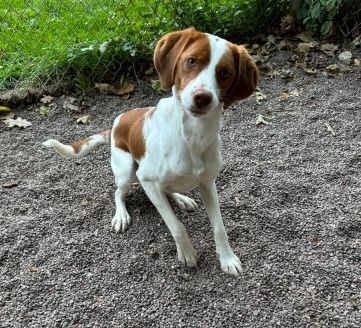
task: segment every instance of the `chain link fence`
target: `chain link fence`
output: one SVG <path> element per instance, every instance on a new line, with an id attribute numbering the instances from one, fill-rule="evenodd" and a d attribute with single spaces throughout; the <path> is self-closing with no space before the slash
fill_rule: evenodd
<path id="1" fill-rule="evenodd" d="M 43 91 L 50 86 L 57 88 L 64 85 L 84 89 L 95 82 L 112 81 L 135 69 L 148 68 L 152 57 L 152 53 L 156 40 L 166 32 L 192 26 L 200 30 L 209 32 L 238 41 L 246 34 L 255 33 L 272 24 L 282 16 L 286 1 L 241 0 L 237 1 L 223 0 L 198 1 L 182 0 L 66 0 L 1 0 L 0 8 L 0 91 L 31 87 Z"/>

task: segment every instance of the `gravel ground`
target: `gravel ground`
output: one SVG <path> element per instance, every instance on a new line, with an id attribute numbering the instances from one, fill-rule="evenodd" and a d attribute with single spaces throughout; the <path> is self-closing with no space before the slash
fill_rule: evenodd
<path id="1" fill-rule="evenodd" d="M 294 327 L 359 327 L 361 323 L 361 208 L 361 76 L 359 67 L 354 67 L 351 72 L 328 78 L 323 75 L 310 76 L 293 67 L 295 78 L 288 82 L 280 77 L 262 80 L 261 87 L 268 99 L 257 105 L 254 97 L 236 104 L 225 113 L 222 133 L 224 161 L 222 170 L 217 181 L 222 212 L 231 244 L 243 263 L 244 273 L 238 279 L 221 273 L 215 253 L 211 227 L 203 207 L 196 212 L 183 212 L 176 208 L 177 215 L 185 223 L 199 256 L 199 266 L 192 270 L 177 263 L 175 245 L 165 225 L 139 185 L 134 185 L 127 197 L 128 210 L 134 220 L 130 228 L 123 236 L 111 231 L 110 222 L 115 210 L 113 196 L 115 190 L 110 165 L 110 153 L 107 147 L 98 149 L 84 159 L 73 161 L 63 159 L 53 152 L 42 148 L 40 143 L 51 137 L 70 142 L 110 127 L 117 114 L 130 108 L 155 104 L 159 96 L 149 86 L 149 81 L 142 81 L 129 101 L 94 93 L 87 101 L 90 107 L 84 111 L 95 119 L 90 125 L 78 125 L 75 120 L 81 114 L 63 110 L 64 98 L 56 98 L 48 116 L 42 116 L 35 110 L 39 104 L 17 111 L 18 115 L 32 122 L 32 127 L 24 129 L 9 128 L 0 122 L 1 185 L 14 180 L 19 185 L 0 189 L 0 327 Z M 282 91 L 298 89 L 299 95 L 283 100 L 278 97 Z M 281 51 L 273 60 L 281 67 L 288 65 Z M 258 113 L 272 124 L 255 124 Z M 200 195 L 195 190 L 192 195 L 200 205 Z"/>

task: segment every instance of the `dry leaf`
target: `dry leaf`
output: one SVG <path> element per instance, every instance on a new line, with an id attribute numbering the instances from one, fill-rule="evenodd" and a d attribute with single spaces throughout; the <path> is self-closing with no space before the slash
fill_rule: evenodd
<path id="1" fill-rule="evenodd" d="M 299 43 L 297 47 L 298 51 L 302 53 L 306 53 L 310 51 L 310 50 L 314 48 L 319 44 L 315 41 L 311 41 L 313 42 L 303 43 Z"/>
<path id="2" fill-rule="evenodd" d="M 336 135 L 333 129 L 327 121 L 325 124 L 326 128 L 327 126 L 327 131 L 329 131 L 334 137 Z"/>
<path id="3" fill-rule="evenodd" d="M 280 94 L 280 98 L 284 100 L 289 98 L 289 93 L 286 91 L 285 91 Z"/>
<path id="4" fill-rule="evenodd" d="M 123 95 L 122 94 L 121 99 L 126 100 L 130 98 L 130 94 L 128 93 Z"/>
<path id="5" fill-rule="evenodd" d="M 154 71 L 154 69 L 151 65 L 151 67 L 144 71 L 145 76 L 146 75 L 151 75 Z"/>
<path id="6" fill-rule="evenodd" d="M 286 40 L 282 40 L 277 44 L 276 45 L 277 49 L 280 50 L 281 50 L 287 47 L 287 42 Z"/>
<path id="7" fill-rule="evenodd" d="M 125 81 L 122 85 L 122 86 L 117 89 L 117 95 L 121 95 L 128 94 L 134 91 L 135 87 L 136 86 L 132 83 Z"/>
<path id="8" fill-rule="evenodd" d="M 267 41 L 271 43 L 271 44 L 275 44 L 276 40 L 274 36 L 272 35 L 268 35 L 267 37 Z"/>
<path id="9" fill-rule="evenodd" d="M 116 90 L 115 90 L 114 86 L 111 85 L 106 83 L 95 83 L 95 87 L 98 88 L 101 93 L 106 94 L 115 94 Z"/>
<path id="10" fill-rule="evenodd" d="M 334 53 L 338 48 L 338 46 L 333 44 L 327 43 L 326 44 L 322 44 L 320 48 L 320 50 L 327 54 L 329 56 L 335 57 L 333 56 L 335 55 Z"/>
<path id="11" fill-rule="evenodd" d="M 318 73 L 318 70 L 315 68 L 311 68 L 311 69 L 306 67 L 305 63 L 301 63 L 298 65 L 301 69 L 305 70 L 303 71 L 310 75 L 314 75 Z"/>
<path id="12" fill-rule="evenodd" d="M 298 89 L 295 89 L 290 91 L 290 96 L 293 97 L 298 97 L 299 96 L 299 92 Z"/>
<path id="13" fill-rule="evenodd" d="M 256 121 L 256 125 L 261 124 L 263 124 L 268 125 L 272 123 L 267 121 L 266 121 L 264 116 L 263 116 L 260 114 L 258 114 Z"/>
<path id="14" fill-rule="evenodd" d="M 339 72 L 339 66 L 337 64 L 333 64 L 326 67 L 327 72 L 335 74 L 335 73 Z"/>
<path id="15" fill-rule="evenodd" d="M 350 64 L 352 56 L 352 53 L 348 51 L 343 51 L 345 52 L 340 53 L 338 57 L 338 59 L 346 64 Z"/>
<path id="16" fill-rule="evenodd" d="M 267 97 L 258 87 L 256 93 L 255 91 L 256 98 L 256 102 L 257 104 L 261 104 L 262 100 L 265 100 Z"/>
<path id="17" fill-rule="evenodd" d="M 1 186 L 4 188 L 12 188 L 18 186 L 18 182 L 16 181 L 9 181 L 5 183 Z"/>
<path id="18" fill-rule="evenodd" d="M 119 95 L 123 95 L 128 94 L 134 91 L 135 86 L 134 84 L 127 81 L 123 81 L 123 78 L 121 82 L 119 85 L 112 85 L 105 83 L 97 83 L 96 82 L 95 87 L 99 89 L 100 92 L 104 94 Z"/>
<path id="19" fill-rule="evenodd" d="M 32 124 L 28 121 L 19 117 L 16 119 L 14 119 L 10 118 L 5 120 L 4 123 L 10 127 L 11 128 L 15 126 L 25 128 L 31 126 Z"/>
<path id="20" fill-rule="evenodd" d="M 72 100 L 66 99 L 63 104 L 63 107 L 64 109 L 76 112 L 79 112 L 80 111 L 80 107 L 78 105 L 74 105 L 71 101 Z"/>
<path id="21" fill-rule="evenodd" d="M 91 116 L 89 115 L 85 115 L 80 117 L 75 121 L 80 124 L 80 123 L 85 124 L 89 124 L 92 120 Z"/>
<path id="22" fill-rule="evenodd" d="M 360 61 L 361 63 L 360 59 L 355 58 L 354 61 L 354 65 L 356 66 L 360 66 Z"/>
<path id="23" fill-rule="evenodd" d="M 55 98 L 49 95 L 44 95 L 46 96 L 43 96 L 40 100 L 42 103 L 47 104 L 51 103 L 53 100 Z"/>
<path id="24" fill-rule="evenodd" d="M 295 38 L 299 39 L 304 42 L 313 42 L 314 40 L 311 35 L 311 34 L 303 32 L 301 33 L 300 33 L 296 35 L 295 34 Z"/>
<path id="25" fill-rule="evenodd" d="M 38 268 L 37 268 L 33 266 L 29 268 L 29 271 L 34 273 L 37 272 L 38 272 Z"/>

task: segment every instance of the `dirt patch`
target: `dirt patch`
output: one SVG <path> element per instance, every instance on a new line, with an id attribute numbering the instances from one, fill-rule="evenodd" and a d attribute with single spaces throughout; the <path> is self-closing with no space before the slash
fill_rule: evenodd
<path id="1" fill-rule="evenodd" d="M 17 181 L 17 187 L 1 189 L 0 218 L 0 327 L 307 327 L 356 327 L 360 325 L 361 255 L 361 149 L 361 76 L 359 68 L 354 67 L 351 72 L 328 78 L 322 75 L 309 76 L 297 69 L 291 82 L 279 77 L 261 81 L 261 88 L 268 99 L 257 105 L 254 97 L 234 105 L 225 113 L 222 133 L 224 164 L 217 181 L 222 212 L 232 246 L 241 259 L 245 272 L 239 279 L 222 274 L 215 253 L 211 227 L 203 207 L 199 211 L 186 213 L 175 209 L 179 218 L 185 223 L 199 256 L 199 266 L 195 269 L 188 269 L 177 263 L 175 245 L 165 225 L 139 185 L 134 185 L 127 197 L 128 209 L 134 223 L 124 235 L 118 235 L 111 231 L 110 224 L 114 211 L 114 185 L 110 165 L 110 153 L 107 147 L 99 149 L 83 159 L 74 161 L 61 159 L 57 154 L 41 147 L 42 142 L 50 137 L 70 142 L 109 128 L 117 114 L 130 108 L 154 105 L 160 97 L 149 86 L 149 82 L 141 82 L 132 98 L 127 100 L 96 94 L 86 100 L 90 107 L 85 112 L 95 118 L 91 125 L 78 125 L 75 120 L 80 114 L 61 109 L 62 98 L 54 99 L 57 104 L 45 117 L 34 111 L 36 104 L 17 114 L 33 123 L 32 127 L 23 130 L 7 128 L 4 124 L 0 124 L 1 186 L 9 181 Z M 279 94 L 296 89 L 300 95 L 282 99 Z M 271 124 L 254 124 L 259 113 Z M 273 59 L 279 66 L 284 64 L 281 54 Z M 191 195 L 201 204 L 196 190 Z"/>

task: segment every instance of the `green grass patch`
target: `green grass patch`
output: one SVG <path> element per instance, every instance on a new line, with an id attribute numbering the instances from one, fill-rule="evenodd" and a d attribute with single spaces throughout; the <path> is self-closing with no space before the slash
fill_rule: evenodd
<path id="1" fill-rule="evenodd" d="M 0 4 L 0 90 L 12 88 L 18 85 L 40 86 L 59 81 L 68 75 L 79 82 L 85 77 L 94 81 L 109 80 L 113 79 L 128 68 L 131 63 L 149 63 L 156 40 L 166 32 L 192 26 L 200 30 L 220 35 L 234 40 L 251 33 L 256 33 L 263 30 L 283 14 L 287 1 L 241 0 L 237 1 L 221 0 L 217 1 L 163 0 L 133 1 L 111 0 L 2 0 Z"/>

